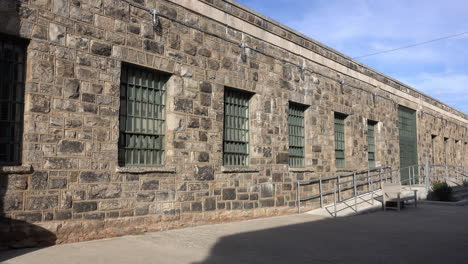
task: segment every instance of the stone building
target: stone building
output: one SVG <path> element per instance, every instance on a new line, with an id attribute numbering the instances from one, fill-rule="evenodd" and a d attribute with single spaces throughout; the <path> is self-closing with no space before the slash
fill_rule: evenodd
<path id="1" fill-rule="evenodd" d="M 467 115 L 264 16 L 229 0 L 3 0 L 0 4 L 0 142 L 0 205 L 2 245 L 26 245 L 34 240 L 62 243 L 142 232 L 292 213 L 296 212 L 296 182 L 384 164 L 397 168 L 424 162 L 428 159 L 437 164 L 467 165 L 468 120 Z"/>

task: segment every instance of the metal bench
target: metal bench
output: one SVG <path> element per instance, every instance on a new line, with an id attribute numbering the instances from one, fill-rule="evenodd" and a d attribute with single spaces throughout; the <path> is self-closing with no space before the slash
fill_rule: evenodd
<path id="1" fill-rule="evenodd" d="M 383 210 L 392 209 L 400 211 L 402 203 L 406 201 L 410 201 L 414 200 L 415 207 L 417 207 L 417 190 L 412 190 L 407 187 L 402 186 L 400 183 L 383 183 L 382 190 L 382 197 L 383 195 L 382 204 Z M 387 202 L 395 202 L 396 206 L 395 207 L 387 205 Z"/>

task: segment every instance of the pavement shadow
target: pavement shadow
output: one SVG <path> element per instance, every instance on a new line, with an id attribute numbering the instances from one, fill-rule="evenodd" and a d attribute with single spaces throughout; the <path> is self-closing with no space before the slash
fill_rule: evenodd
<path id="1" fill-rule="evenodd" d="M 23 186 L 25 181 L 21 181 L 22 189 L 17 187 L 18 181 L 16 180 L 22 176 L 3 170 L 3 164 L 9 164 L 9 160 L 5 160 L 5 156 L 1 156 L 0 159 L 0 261 L 4 261 L 10 258 L 30 252 L 37 249 L 12 250 L 6 253 L 6 249 L 55 245 L 56 237 L 52 232 L 29 222 L 42 220 L 42 213 L 17 213 L 15 219 L 8 217 L 10 212 L 23 210 L 24 206 L 24 192 L 29 186 Z M 0 81 L 0 92 L 10 88 L 10 83 L 3 78 L 16 68 L 14 60 L 19 60 L 16 52 L 15 45 L 24 45 L 25 48 L 28 41 L 18 37 L 20 34 L 20 18 L 24 11 L 20 7 L 20 1 L 14 0 L 0 0 L 0 60 L 1 64 Z M 20 81 L 24 83 L 24 80 L 15 80 Z M 7 152 L 2 151 L 2 155 Z"/>
<path id="2" fill-rule="evenodd" d="M 468 210 L 459 209 L 455 210 L 445 208 L 443 214 L 426 211 L 427 206 L 423 208 L 411 208 L 398 212 L 378 212 L 371 214 L 324 220 L 226 236 L 221 238 L 211 249 L 209 257 L 202 261 L 192 264 L 239 263 L 360 263 L 465 263 L 468 258 L 468 231 L 464 226 L 468 217 Z"/>

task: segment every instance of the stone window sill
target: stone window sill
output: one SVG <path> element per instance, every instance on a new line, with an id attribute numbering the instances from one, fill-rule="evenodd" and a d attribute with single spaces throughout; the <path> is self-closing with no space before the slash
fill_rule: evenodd
<path id="1" fill-rule="evenodd" d="M 32 173 L 33 171 L 33 170 L 32 166 L 28 166 L 24 165 L 25 166 L 0 166 L 0 174 L 23 174 Z"/>
<path id="2" fill-rule="evenodd" d="M 315 172 L 315 171 L 309 168 L 289 168 L 289 172 L 298 173 L 310 172 L 311 173 Z"/>
<path id="3" fill-rule="evenodd" d="M 164 166 L 162 167 L 117 167 L 116 170 L 117 173 L 142 174 L 153 173 L 165 173 L 172 174 L 176 173 L 176 171 L 175 167 L 169 166 Z"/>
<path id="4" fill-rule="evenodd" d="M 221 168 L 221 172 L 224 173 L 253 173 L 260 172 L 260 169 L 255 168 L 243 167 L 228 167 L 224 166 Z"/>

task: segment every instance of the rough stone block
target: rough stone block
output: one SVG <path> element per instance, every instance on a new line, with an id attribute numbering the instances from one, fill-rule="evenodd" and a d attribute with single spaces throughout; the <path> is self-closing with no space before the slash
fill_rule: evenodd
<path id="1" fill-rule="evenodd" d="M 214 197 L 209 197 L 211 198 L 206 198 L 204 202 L 204 210 L 207 211 L 212 211 L 216 210 L 216 198 Z"/>
<path id="2" fill-rule="evenodd" d="M 48 172 L 46 171 L 34 171 L 31 177 L 31 186 L 33 190 L 43 190 L 47 188 L 48 182 Z"/>
<path id="3" fill-rule="evenodd" d="M 18 211 L 23 209 L 23 195 L 20 193 L 12 193 L 4 196 L 2 200 L 0 202 L 0 212 Z"/>
<path id="4" fill-rule="evenodd" d="M 80 173 L 80 182 L 85 183 L 104 182 L 109 182 L 111 178 L 111 176 L 110 172 L 105 171 L 101 172 L 93 171 L 84 171 Z"/>
<path id="5" fill-rule="evenodd" d="M 143 42 L 143 48 L 147 51 L 158 54 L 164 54 L 164 45 L 161 44 L 157 42 L 146 39 Z"/>
<path id="6" fill-rule="evenodd" d="M 261 184 L 260 187 L 260 197 L 262 198 L 273 197 L 274 195 L 274 186 L 275 185 L 266 183 L 267 184 Z"/>
<path id="7" fill-rule="evenodd" d="M 236 189 L 234 188 L 226 188 L 228 189 L 223 189 L 222 192 L 222 196 L 223 200 L 235 200 L 236 198 Z"/>
<path id="8" fill-rule="evenodd" d="M 157 180 L 146 180 L 142 183 L 141 190 L 158 190 L 159 188 L 159 181 Z"/>
<path id="9" fill-rule="evenodd" d="M 289 154 L 287 153 L 277 153 L 276 158 L 276 164 L 288 164 L 289 162 Z"/>
<path id="10" fill-rule="evenodd" d="M 85 212 L 96 211 L 97 209 L 97 202 L 76 202 L 74 203 L 73 204 L 73 211 L 76 213 L 81 213 Z"/>
<path id="11" fill-rule="evenodd" d="M 93 40 L 92 42 L 91 40 L 91 52 L 94 54 L 104 56 L 110 56 L 112 53 L 112 45 L 106 44 L 107 43 L 98 42 Z"/>
<path id="12" fill-rule="evenodd" d="M 54 23 L 50 23 L 49 26 L 49 40 L 63 46 L 65 45 L 66 27 Z"/>
<path id="13" fill-rule="evenodd" d="M 89 191 L 89 198 L 92 199 L 104 199 L 117 198 L 121 196 L 122 190 L 121 186 L 118 184 L 114 184 L 110 185 L 92 185 Z"/>
<path id="14" fill-rule="evenodd" d="M 58 207 L 58 196 L 42 196 L 38 197 L 28 197 L 26 200 L 25 210 L 37 210 L 54 209 Z"/>
<path id="15" fill-rule="evenodd" d="M 58 153 L 61 154 L 67 154 L 72 155 L 83 154 L 84 150 L 84 143 L 79 141 L 67 140 L 61 140 L 58 145 Z"/>
<path id="16" fill-rule="evenodd" d="M 213 166 L 205 166 L 199 167 L 201 166 L 196 166 L 195 171 L 195 179 L 201 181 L 209 181 L 214 180 L 214 170 Z"/>

